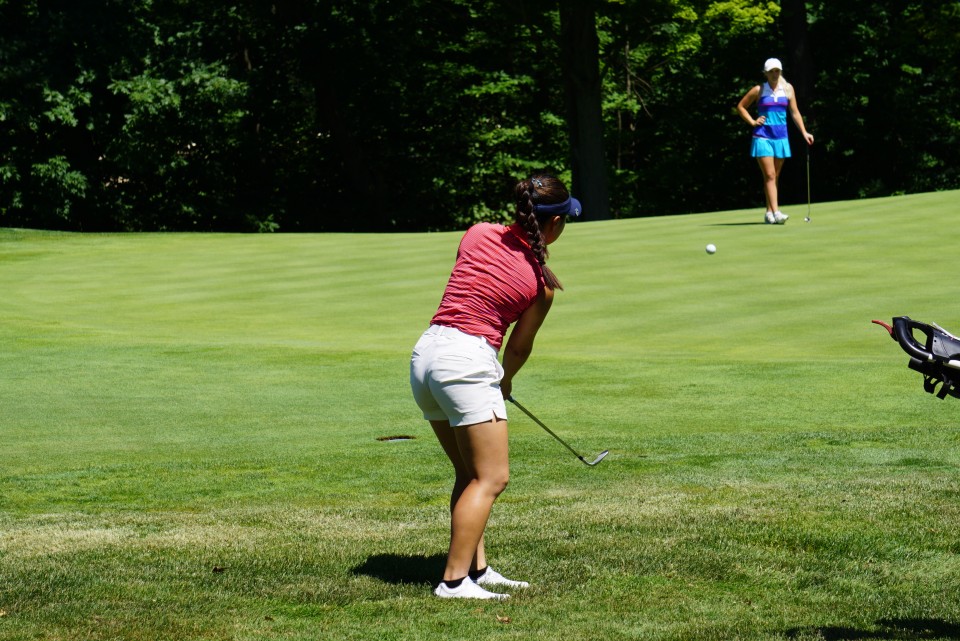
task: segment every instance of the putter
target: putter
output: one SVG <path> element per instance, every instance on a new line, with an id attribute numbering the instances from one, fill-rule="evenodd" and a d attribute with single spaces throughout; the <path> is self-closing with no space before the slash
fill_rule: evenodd
<path id="1" fill-rule="evenodd" d="M 811 206 L 810 187 L 810 155 L 809 146 L 808 144 L 806 155 L 806 168 L 807 186 L 808 206 L 808 210 L 807 215 L 804 219 L 806 223 L 811 221 L 810 210 Z"/>
<path id="2" fill-rule="evenodd" d="M 605 450 L 598 455 L 592 462 L 588 461 L 538 419 L 522 405 L 515 400 L 511 395 L 506 399 L 515 405 L 531 419 L 551 435 L 577 457 L 580 461 L 589 466 L 596 466 L 609 452 L 609 450 Z"/>

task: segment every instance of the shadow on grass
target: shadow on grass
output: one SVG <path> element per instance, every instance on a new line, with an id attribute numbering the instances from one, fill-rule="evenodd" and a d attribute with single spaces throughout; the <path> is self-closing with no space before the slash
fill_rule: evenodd
<path id="1" fill-rule="evenodd" d="M 878 630 L 865 630 L 853 628 L 828 626 L 790 629 L 786 633 L 788 639 L 810 638 L 823 639 L 827 641 L 888 640 L 928 640 L 939 639 L 960 640 L 960 624 L 937 619 L 883 619 L 876 622 Z"/>
<path id="2" fill-rule="evenodd" d="M 768 223 L 762 221 L 758 222 L 747 222 L 725 223 L 712 223 L 704 226 L 738 226 L 761 225 L 767 225 Z"/>
<path id="3" fill-rule="evenodd" d="M 425 584 L 432 585 L 438 583 L 442 577 L 446 561 L 446 555 L 418 556 L 405 556 L 393 554 L 378 554 L 370 557 L 361 564 L 352 569 L 353 574 L 367 576 L 393 584 Z"/>

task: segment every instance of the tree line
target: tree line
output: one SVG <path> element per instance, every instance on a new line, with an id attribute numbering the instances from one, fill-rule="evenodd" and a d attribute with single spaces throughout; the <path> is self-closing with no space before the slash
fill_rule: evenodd
<path id="1" fill-rule="evenodd" d="M 662 215 L 762 206 L 759 172 L 747 153 L 750 131 L 734 111 L 740 96 L 762 80 L 762 60 L 779 56 L 816 144 L 811 150 L 813 200 L 836 200 L 960 188 L 960 94 L 953 72 L 960 55 L 960 2 L 909 0 L 580 0 L 367 0 L 294 0 L 215 2 L 204 0 L 0 0 L 0 226 L 74 230 L 361 231 L 445 230 L 509 216 L 512 183 L 534 169 L 549 168 L 573 185 L 589 219 Z M 791 125 L 795 156 L 784 172 L 781 194 L 786 205 L 805 200 L 804 145 Z"/>

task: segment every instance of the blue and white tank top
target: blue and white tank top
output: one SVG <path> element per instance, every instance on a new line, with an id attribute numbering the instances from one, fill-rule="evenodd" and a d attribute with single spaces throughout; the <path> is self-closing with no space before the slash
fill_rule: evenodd
<path id="1" fill-rule="evenodd" d="M 786 90 L 787 83 L 781 79 L 776 90 L 771 89 L 769 83 L 763 84 L 758 105 L 758 115 L 766 117 L 764 124 L 756 127 L 753 133 L 754 137 L 770 139 L 788 139 L 787 122 L 787 114 L 789 101 Z"/>

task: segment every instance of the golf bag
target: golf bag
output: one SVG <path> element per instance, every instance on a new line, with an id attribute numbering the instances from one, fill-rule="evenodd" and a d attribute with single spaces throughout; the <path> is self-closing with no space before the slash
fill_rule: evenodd
<path id="1" fill-rule="evenodd" d="M 909 368 L 920 373 L 924 379 L 924 390 L 943 399 L 948 395 L 960 398 L 960 338 L 954 336 L 935 324 L 928 324 L 915 321 L 906 316 L 892 318 L 893 326 L 878 320 L 871 321 L 884 327 L 890 335 L 911 358 L 908 364 Z M 923 334 L 925 339 L 922 344 L 915 339 L 914 331 Z M 941 385 L 939 392 L 935 391 L 938 385 Z"/>

